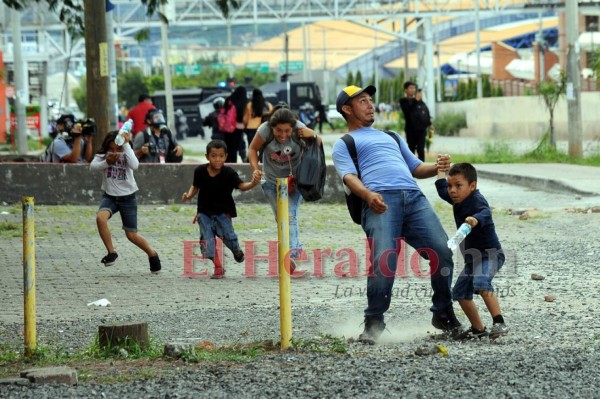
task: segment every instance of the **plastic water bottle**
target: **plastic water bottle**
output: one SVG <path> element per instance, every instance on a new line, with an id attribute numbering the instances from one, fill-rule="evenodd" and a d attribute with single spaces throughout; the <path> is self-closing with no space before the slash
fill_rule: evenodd
<path id="1" fill-rule="evenodd" d="M 460 244 L 466 237 L 471 231 L 471 227 L 468 223 L 464 222 L 458 229 L 453 237 L 449 239 L 447 243 L 448 247 L 449 248 L 453 251 L 454 251 L 458 248 Z"/>
<path id="2" fill-rule="evenodd" d="M 133 121 L 132 119 L 128 119 L 123 125 L 119 131 L 117 137 L 115 138 L 115 142 L 118 146 L 122 146 L 125 142 L 125 140 L 123 136 L 123 133 L 128 132 L 130 132 L 133 126 Z"/>

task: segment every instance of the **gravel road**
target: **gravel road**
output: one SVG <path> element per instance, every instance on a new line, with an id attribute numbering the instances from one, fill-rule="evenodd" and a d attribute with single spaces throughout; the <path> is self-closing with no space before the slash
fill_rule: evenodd
<path id="1" fill-rule="evenodd" d="M 294 398 L 401 397 L 412 398 L 485 397 L 526 398 L 599 397 L 600 331 L 600 280 L 597 273 L 599 213 L 586 212 L 587 206 L 600 206 L 600 198 L 575 199 L 573 195 L 544 193 L 482 180 L 479 186 L 495 209 L 494 217 L 501 242 L 511 256 L 495 282 L 510 334 L 495 341 L 460 342 L 431 338 L 429 282 L 410 271 L 398 279 L 381 344 L 372 346 L 350 343 L 345 353 L 306 351 L 268 352 L 249 361 L 222 361 L 188 364 L 178 361 L 147 366 L 145 375 L 126 360 L 103 364 L 134 381 L 93 383 L 83 375 L 94 373 L 95 367 L 79 365 L 80 385 L 73 387 L 54 385 L 0 385 L 0 398 L 214 398 L 235 397 Z M 152 337 L 160 342 L 208 340 L 218 345 L 279 339 L 278 280 L 268 276 L 266 261 L 257 266 L 255 278 L 244 277 L 244 266 L 235 264 L 230 254 L 226 254 L 227 278 L 222 280 L 183 277 L 184 241 L 197 239 L 196 226 L 192 225 L 193 206 L 140 206 L 140 232 L 159 249 L 165 270 L 157 276 L 151 276 L 139 251 L 126 242 L 115 221 L 112 226 L 120 258 L 113 268 L 102 268 L 98 262 L 104 252 L 94 227 L 94 207 L 36 207 L 39 344 L 72 352 L 91 346 L 99 324 L 118 321 L 146 321 Z M 355 251 L 360 271 L 364 272 L 364 244 L 360 228 L 350 222 L 343 205 L 304 204 L 301 209 L 301 238 L 311 255 L 303 266 L 310 274 L 292 281 L 293 315 L 293 338 L 302 341 L 324 334 L 354 339 L 362 330 L 362 311 L 365 306 L 365 277 L 335 273 L 344 252 Z M 6 268 L 0 280 L 3 300 L 0 312 L 0 343 L 6 348 L 22 345 L 22 299 L 21 237 L 0 236 L 0 261 Z M 267 254 L 267 241 L 276 239 L 275 225 L 267 205 L 240 205 L 235 225 L 241 241 L 256 243 L 257 254 Z M 422 185 L 449 233 L 453 231 L 452 211 L 433 195 L 433 180 Z M 314 277 L 314 249 L 332 249 L 332 256 L 323 260 L 324 277 Z M 20 206 L 0 206 L 1 223 L 20 223 Z M 111 300 L 111 308 L 87 307 L 87 303 L 102 298 Z M 449 354 L 416 355 L 434 348 L 436 344 L 443 345 Z M 536 207 L 527 220 L 519 220 L 519 212 Z M 542 281 L 531 280 L 532 272 L 546 276 Z M 553 303 L 543 300 L 549 294 L 557 296 Z M 197 262 L 194 271 L 202 270 L 206 265 Z M 466 324 L 466 317 L 458 310 L 458 316 Z M 487 324 L 491 324 L 490 317 L 482 313 Z"/>

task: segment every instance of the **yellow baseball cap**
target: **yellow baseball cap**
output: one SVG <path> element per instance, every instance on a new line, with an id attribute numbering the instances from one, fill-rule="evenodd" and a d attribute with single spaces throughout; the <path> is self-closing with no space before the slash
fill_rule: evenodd
<path id="1" fill-rule="evenodd" d="M 338 95 L 336 102 L 336 108 L 339 113 L 342 114 L 342 107 L 346 104 L 348 100 L 357 96 L 364 92 L 368 93 L 371 96 L 375 94 L 376 90 L 374 86 L 370 85 L 365 87 L 366 88 L 361 88 L 357 86 L 352 85 L 344 88 Z"/>

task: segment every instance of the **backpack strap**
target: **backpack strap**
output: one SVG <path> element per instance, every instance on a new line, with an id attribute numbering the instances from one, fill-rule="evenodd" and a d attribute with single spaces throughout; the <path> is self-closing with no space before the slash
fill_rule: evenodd
<path id="1" fill-rule="evenodd" d="M 358 159 L 356 147 L 354 139 L 350 134 L 346 134 L 340 138 L 345 144 L 357 171 L 357 175 L 360 180 L 361 175 L 358 163 Z M 392 137 L 397 143 L 400 150 L 401 143 L 400 145 L 400 140 L 397 135 L 394 131 L 389 131 L 385 130 L 387 131 L 382 131 Z"/>
<path id="2" fill-rule="evenodd" d="M 349 134 L 345 134 L 345 135 L 341 137 L 342 140 L 345 144 L 357 171 L 357 175 L 360 180 L 361 175 L 358 163 L 357 152 L 355 142 L 353 137 Z"/>

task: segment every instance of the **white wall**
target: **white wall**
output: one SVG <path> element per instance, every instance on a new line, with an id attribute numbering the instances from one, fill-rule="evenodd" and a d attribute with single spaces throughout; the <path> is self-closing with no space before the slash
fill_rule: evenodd
<path id="1" fill-rule="evenodd" d="M 549 128 L 549 113 L 540 96 L 520 96 L 518 97 L 498 97 L 437 104 L 438 115 L 442 115 L 446 113 L 466 113 L 468 128 L 461 130 L 460 135 L 467 137 L 490 138 L 511 138 L 536 139 L 542 136 Z M 600 139 L 600 92 L 584 92 L 581 96 L 583 138 L 589 140 Z M 554 113 L 554 125 L 557 140 L 568 140 L 567 114 L 567 99 L 563 97 L 556 106 Z"/>

